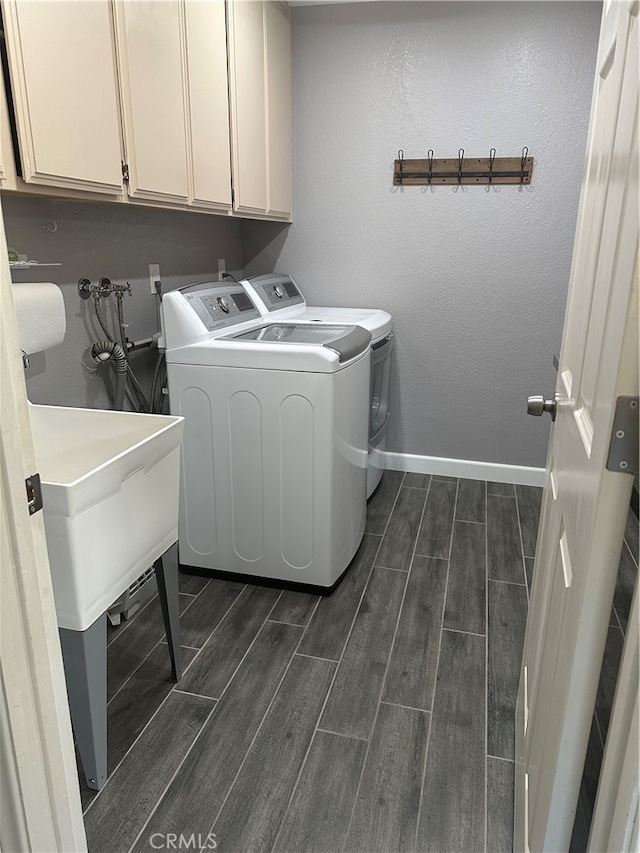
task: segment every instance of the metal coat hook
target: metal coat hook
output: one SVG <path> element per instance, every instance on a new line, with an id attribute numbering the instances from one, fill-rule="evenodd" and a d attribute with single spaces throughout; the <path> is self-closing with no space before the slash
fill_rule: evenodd
<path id="1" fill-rule="evenodd" d="M 489 166 L 488 184 L 492 184 L 493 178 L 493 171 L 494 163 L 496 155 L 496 149 L 491 147 L 490 151 L 488 167 Z"/>
<path id="2" fill-rule="evenodd" d="M 464 149 L 460 148 L 458 154 L 458 184 L 461 184 L 462 180 L 462 173 L 464 157 Z"/>
<path id="3" fill-rule="evenodd" d="M 528 147 L 524 146 L 522 150 L 521 162 L 520 181 L 521 185 L 524 181 L 525 175 L 525 169 L 526 161 L 528 154 Z"/>
<path id="4" fill-rule="evenodd" d="M 529 148 L 524 146 L 519 156 L 505 157 L 496 157 L 496 147 L 490 148 L 488 157 L 466 157 L 464 148 L 459 148 L 457 157 L 435 158 L 433 149 L 429 149 L 426 157 L 415 159 L 405 159 L 404 149 L 398 149 L 398 158 L 394 163 L 393 184 L 408 187 L 418 185 L 480 185 L 531 184 L 534 160 L 529 155 Z"/>

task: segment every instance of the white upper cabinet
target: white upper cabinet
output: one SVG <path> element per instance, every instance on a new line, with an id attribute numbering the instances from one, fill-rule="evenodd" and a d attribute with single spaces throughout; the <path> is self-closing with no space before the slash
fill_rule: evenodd
<path id="1" fill-rule="evenodd" d="M 289 5 L 273 0 L 2 0 L 12 98 L 20 160 L 18 178 L 13 161 L 13 142 L 4 106 L 0 143 L 0 186 L 7 190 L 18 190 L 91 199 L 110 193 L 115 201 L 214 211 L 289 221 L 292 208 L 292 104 L 291 21 Z"/>
<path id="2" fill-rule="evenodd" d="M 230 85 L 231 143 L 235 197 L 234 210 L 247 215 L 255 214 L 280 219 L 290 219 L 292 209 L 292 91 L 290 10 L 289 5 L 273 0 L 228 0 L 228 37 Z"/>
<path id="3" fill-rule="evenodd" d="M 126 159 L 129 175 L 129 193 L 132 197 L 186 203 L 188 199 L 186 103 L 184 42 L 182 31 L 180 3 L 175 0 L 164 2 L 128 0 L 115 3 L 117 44 L 120 72 Z"/>
<path id="4" fill-rule="evenodd" d="M 122 193 L 121 141 L 115 58 L 113 51 L 112 16 L 109 0 L 40 2 L 33 0 L 4 0 L 3 14 L 23 179 L 27 182 L 51 186 L 111 193 Z"/>

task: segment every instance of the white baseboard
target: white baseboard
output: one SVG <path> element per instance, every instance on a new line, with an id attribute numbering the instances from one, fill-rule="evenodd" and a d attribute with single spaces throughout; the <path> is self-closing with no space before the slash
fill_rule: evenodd
<path id="1" fill-rule="evenodd" d="M 421 473 L 469 479 L 485 480 L 502 483 L 513 483 L 521 485 L 544 486 L 545 468 L 540 468 L 458 459 L 391 452 L 385 452 L 382 454 L 384 461 L 384 467 L 391 470 Z"/>

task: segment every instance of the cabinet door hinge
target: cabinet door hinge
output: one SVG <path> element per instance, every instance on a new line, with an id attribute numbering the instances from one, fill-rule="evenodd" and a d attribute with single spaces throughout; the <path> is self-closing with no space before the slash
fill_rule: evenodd
<path id="1" fill-rule="evenodd" d="M 121 161 L 122 165 L 122 170 L 123 182 L 128 183 L 129 181 L 129 169 L 128 164 L 127 164 L 123 161 Z"/>
<path id="2" fill-rule="evenodd" d="M 617 398 L 608 458 L 606 468 L 610 470 L 634 475 L 638 473 L 639 465 L 639 396 L 622 396 Z"/>
<path id="3" fill-rule="evenodd" d="M 41 509 L 43 505 L 42 496 L 42 492 L 40 475 L 37 473 L 25 479 L 28 506 L 30 515 L 34 514 Z"/>

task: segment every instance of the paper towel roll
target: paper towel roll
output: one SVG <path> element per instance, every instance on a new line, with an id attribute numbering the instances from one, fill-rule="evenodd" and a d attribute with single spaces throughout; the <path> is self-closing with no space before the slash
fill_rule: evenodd
<path id="1" fill-rule="evenodd" d="M 66 321 L 63 297 L 61 289 L 55 283 L 47 282 L 45 283 L 13 283 L 13 293 L 21 348 L 28 354 L 39 352 L 57 345 L 63 342 L 66 330 Z"/>

